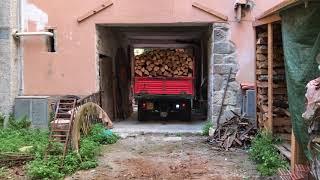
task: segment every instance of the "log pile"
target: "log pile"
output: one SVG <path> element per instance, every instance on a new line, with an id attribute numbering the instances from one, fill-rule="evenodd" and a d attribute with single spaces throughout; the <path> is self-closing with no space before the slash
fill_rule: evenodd
<path id="1" fill-rule="evenodd" d="M 274 132 L 285 140 L 289 140 L 290 138 L 291 129 L 290 114 L 288 110 L 288 104 L 287 89 L 285 77 L 284 61 L 283 46 L 282 47 L 281 31 L 279 27 L 274 27 L 273 50 L 273 115 L 273 126 Z M 267 122 L 268 102 L 268 41 L 267 32 L 262 32 L 258 34 L 256 48 L 256 71 L 257 93 L 257 114 L 258 122 L 260 127 L 264 127 L 265 122 Z"/>
<path id="2" fill-rule="evenodd" d="M 256 47 L 256 66 L 257 98 L 257 114 L 258 122 L 260 127 L 264 127 L 264 123 L 267 121 L 268 103 L 268 56 L 267 58 L 268 50 L 267 43 L 268 41 L 267 32 L 263 32 L 258 34 L 258 37 Z"/>
<path id="3" fill-rule="evenodd" d="M 218 146 L 226 150 L 227 152 L 230 148 L 237 147 L 244 147 L 249 145 L 254 137 L 256 133 L 255 124 L 253 124 L 250 120 L 245 118 L 242 116 L 240 116 L 232 111 L 231 111 L 234 115 L 234 116 L 222 124 L 218 126 L 213 135 L 214 136 L 208 137 L 208 141 L 212 143 L 217 143 Z"/>
<path id="4" fill-rule="evenodd" d="M 136 55 L 135 57 L 134 70 L 137 77 L 193 77 L 194 58 L 191 52 L 186 49 L 152 49 L 147 51 L 140 55 Z"/>

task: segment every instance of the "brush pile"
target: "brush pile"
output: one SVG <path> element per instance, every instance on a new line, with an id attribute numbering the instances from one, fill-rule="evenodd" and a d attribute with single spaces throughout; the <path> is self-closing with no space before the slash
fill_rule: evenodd
<path id="1" fill-rule="evenodd" d="M 135 73 L 137 77 L 192 77 L 193 71 L 193 64 L 194 58 L 191 52 L 186 49 L 153 49 L 144 52 L 143 54 L 135 56 Z"/>
<path id="2" fill-rule="evenodd" d="M 216 143 L 219 147 L 224 148 L 227 152 L 230 148 L 235 147 L 244 147 L 250 144 L 251 140 L 253 139 L 256 132 L 255 124 L 254 124 L 248 119 L 235 113 L 236 112 L 230 111 L 235 115 L 222 124 L 219 125 L 215 131 L 213 135 L 208 138 L 208 141 L 212 143 Z"/>

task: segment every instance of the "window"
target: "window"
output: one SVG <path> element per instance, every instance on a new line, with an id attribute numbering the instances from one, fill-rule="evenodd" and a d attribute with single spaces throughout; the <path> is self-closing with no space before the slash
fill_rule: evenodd
<path id="1" fill-rule="evenodd" d="M 53 33 L 53 36 L 48 36 L 47 39 L 47 51 L 50 52 L 56 52 L 56 36 L 55 31 L 57 30 L 50 28 L 46 31 Z"/>

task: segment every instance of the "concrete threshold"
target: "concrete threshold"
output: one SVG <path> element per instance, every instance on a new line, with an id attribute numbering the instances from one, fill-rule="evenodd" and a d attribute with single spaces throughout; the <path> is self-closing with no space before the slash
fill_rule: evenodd
<path id="1" fill-rule="evenodd" d="M 126 121 L 115 122 L 112 131 L 118 134 L 122 137 L 127 137 L 140 135 L 147 134 L 159 134 L 188 135 L 186 134 L 194 135 L 201 134 L 203 125 L 206 122 L 202 121 L 180 122 L 165 122 L 153 121 L 141 122 L 133 120 L 124 120 Z"/>

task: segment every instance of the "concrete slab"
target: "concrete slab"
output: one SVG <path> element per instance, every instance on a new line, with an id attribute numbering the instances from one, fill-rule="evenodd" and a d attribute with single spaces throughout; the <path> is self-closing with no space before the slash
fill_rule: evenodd
<path id="1" fill-rule="evenodd" d="M 156 133 L 165 134 L 198 134 L 202 132 L 202 128 L 205 121 L 193 121 L 189 122 L 173 121 L 152 121 L 140 122 L 136 120 L 126 120 L 118 122 L 114 122 L 114 127 L 112 131 L 117 133 L 126 137 L 128 136 L 132 136 L 134 134 L 138 135 L 139 134 L 144 134 L 151 133 L 158 134 Z"/>

